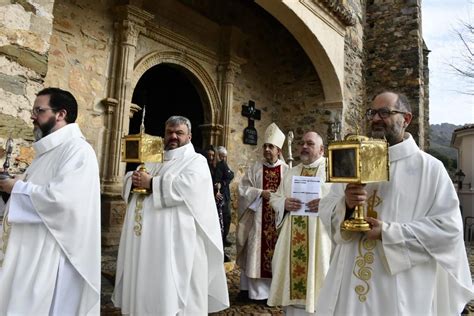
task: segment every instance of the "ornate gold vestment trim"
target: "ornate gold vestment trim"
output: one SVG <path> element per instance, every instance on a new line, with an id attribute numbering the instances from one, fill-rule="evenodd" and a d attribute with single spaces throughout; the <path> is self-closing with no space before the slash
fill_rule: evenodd
<path id="1" fill-rule="evenodd" d="M 9 237 L 11 230 L 11 225 L 8 221 L 8 209 L 4 215 L 2 227 L 3 231 L 2 236 L 2 241 L 3 243 L 1 251 L 3 252 L 3 257 L 4 255 L 5 257 L 8 244 Z M 4 256 L 0 261 L 0 267 L 2 267 L 4 259 Z"/>
<path id="2" fill-rule="evenodd" d="M 134 228 L 135 235 L 138 237 L 141 236 L 142 228 L 142 224 L 143 216 L 142 211 L 143 205 L 143 201 L 145 197 L 145 195 L 138 195 L 136 202 L 135 212 L 134 217 L 135 221 Z"/>
<path id="3" fill-rule="evenodd" d="M 356 258 L 353 273 L 357 278 L 363 282 L 363 284 L 360 284 L 355 287 L 355 292 L 357 293 L 360 302 L 365 302 L 367 298 L 367 295 L 370 290 L 370 286 L 369 282 L 372 276 L 372 267 L 370 266 L 374 261 L 374 252 L 372 251 L 376 245 L 376 240 L 368 240 L 365 234 L 361 234 L 359 241 L 358 252 L 359 254 Z"/>

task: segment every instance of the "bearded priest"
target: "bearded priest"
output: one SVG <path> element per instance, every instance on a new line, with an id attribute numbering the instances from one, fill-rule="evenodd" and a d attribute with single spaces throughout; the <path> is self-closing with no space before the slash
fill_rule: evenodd
<path id="1" fill-rule="evenodd" d="M 405 131 L 413 117 L 410 105 L 406 96 L 393 92 L 385 92 L 376 96 L 366 114 L 370 127 L 370 133 L 373 138 L 385 138 L 389 144 L 390 181 L 367 184 L 333 184 L 330 193 L 320 202 L 320 215 L 335 245 L 335 250 L 318 305 L 318 315 L 459 315 L 467 302 L 474 298 L 471 276 L 463 238 L 463 227 L 458 198 L 452 182 L 443 164 L 432 156 L 420 150 L 411 135 Z M 355 206 L 365 204 L 373 217 L 366 217 L 371 229 L 366 232 L 351 232 L 340 229 L 342 222 L 353 214 Z"/>
<path id="2" fill-rule="evenodd" d="M 77 116 L 77 103 L 72 93 L 56 88 L 46 88 L 38 93 L 31 112 L 34 128 L 36 157 L 26 171 L 24 179 L 19 178 L 0 180 L 0 191 L 11 193 L 4 221 L 4 251 L 6 249 L 3 265 L 0 269 L 0 315 L 100 315 L 100 281 L 100 187 L 98 163 L 93 149 L 85 139 L 75 121 Z"/>

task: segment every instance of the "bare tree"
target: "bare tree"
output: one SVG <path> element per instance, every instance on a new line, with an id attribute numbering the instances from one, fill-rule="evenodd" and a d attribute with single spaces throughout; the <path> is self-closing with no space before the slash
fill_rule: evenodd
<path id="1" fill-rule="evenodd" d="M 451 63 L 449 65 L 458 75 L 467 79 L 467 89 L 461 93 L 472 95 L 474 95 L 474 27 L 471 23 L 465 22 L 460 22 L 460 28 L 455 31 L 456 35 L 458 36 L 463 45 L 463 49 L 460 53 L 458 57 Z"/>

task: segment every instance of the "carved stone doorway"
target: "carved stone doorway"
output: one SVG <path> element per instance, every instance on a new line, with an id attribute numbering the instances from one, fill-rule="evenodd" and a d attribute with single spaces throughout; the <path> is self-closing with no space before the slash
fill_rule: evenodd
<path id="1" fill-rule="evenodd" d="M 191 121 L 192 129 L 192 142 L 197 152 L 203 145 L 203 136 L 200 127 L 204 122 L 203 106 L 199 91 L 201 87 L 197 86 L 197 81 L 191 73 L 181 66 L 173 64 L 161 63 L 147 70 L 139 80 L 133 92 L 132 103 L 139 105 L 142 109 L 146 104 L 145 126 L 146 134 L 164 137 L 164 125 L 166 120 L 173 115 L 179 115 L 187 117 Z M 140 111 L 133 116 L 130 120 L 129 131 L 130 135 L 139 133 L 142 116 Z"/>

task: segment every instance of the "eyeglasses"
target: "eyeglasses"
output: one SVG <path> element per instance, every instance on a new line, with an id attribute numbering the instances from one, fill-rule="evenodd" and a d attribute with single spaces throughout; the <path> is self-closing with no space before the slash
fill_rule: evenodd
<path id="1" fill-rule="evenodd" d="M 38 115 L 45 112 L 49 110 L 54 110 L 51 108 L 46 108 L 36 107 L 31 110 L 31 114 L 35 116 L 39 116 Z"/>
<path id="2" fill-rule="evenodd" d="M 376 114 L 378 114 L 380 118 L 385 119 L 394 114 L 405 114 L 409 112 L 398 111 L 396 110 L 390 110 L 386 108 L 381 108 L 377 110 L 375 109 L 368 109 L 365 114 L 367 119 L 370 120 L 372 120 Z"/>

